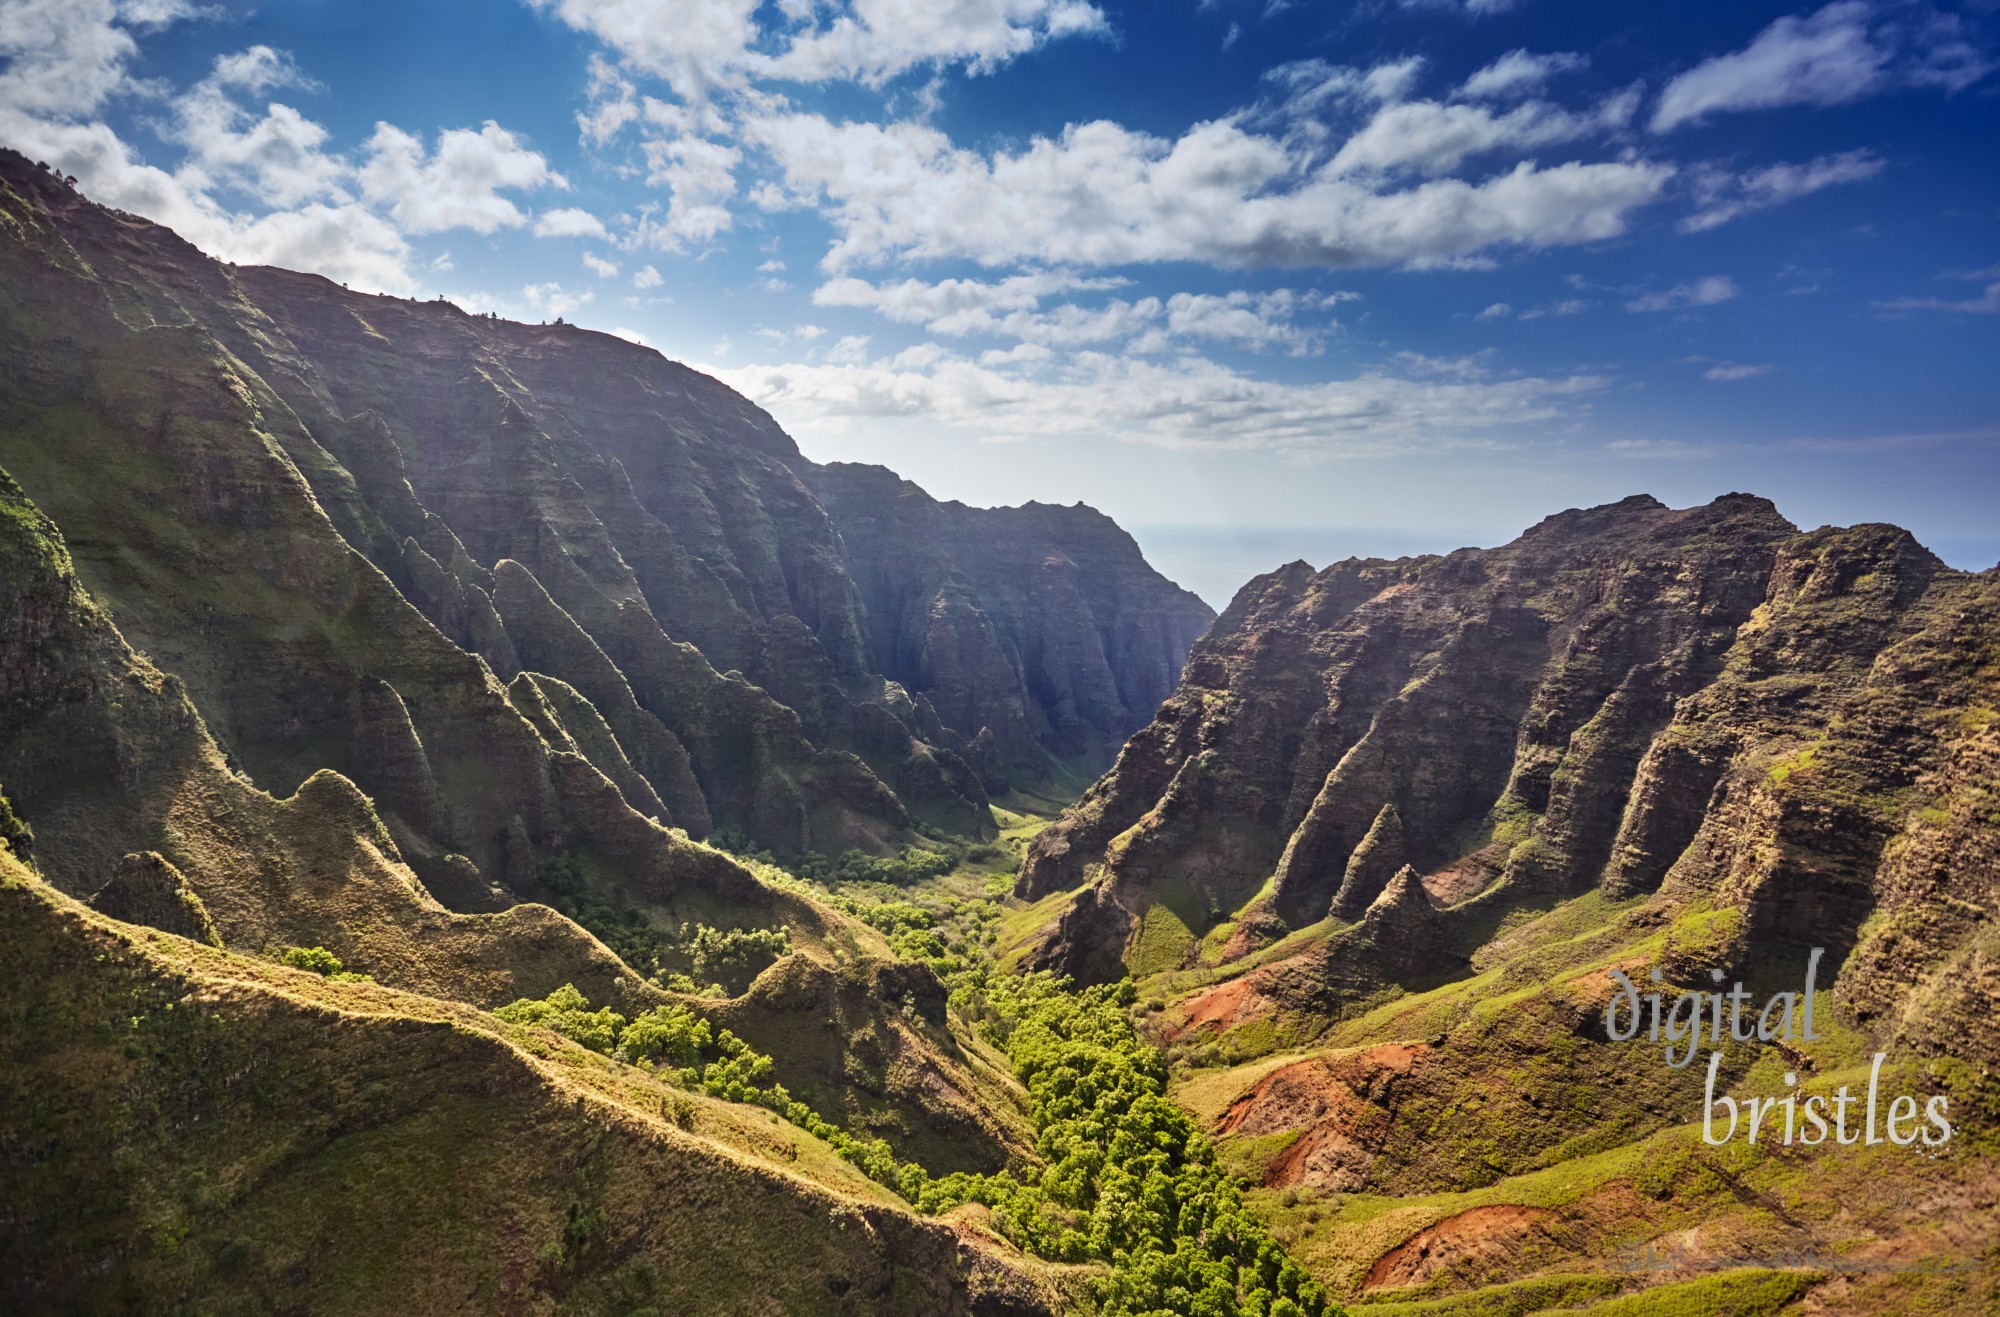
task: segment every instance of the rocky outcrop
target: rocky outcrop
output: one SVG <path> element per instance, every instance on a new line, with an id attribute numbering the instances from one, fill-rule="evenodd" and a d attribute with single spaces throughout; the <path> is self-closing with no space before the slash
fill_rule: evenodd
<path id="1" fill-rule="evenodd" d="M 1796 531 L 1763 500 L 1731 494 L 1704 507 L 1674 511 L 1645 496 L 1550 518 L 1507 547 L 1389 563 L 1339 563 L 1317 574 L 1297 563 L 1248 584 L 1191 656 L 1181 687 L 1077 806 L 1032 845 L 1019 882 L 1024 896 L 1087 883 L 1074 909 L 1142 909 L 1162 885 L 1191 884 L 1239 920 L 1224 954 L 1234 957 L 1328 915 L 1359 921 L 1308 952 L 1252 971 L 1243 990 L 1327 1017 L 1385 987 L 1460 973 L 1512 913 L 1599 889 L 1616 901 L 1654 892 L 1663 920 L 1688 909 L 1726 911 L 1702 962 L 1792 978 L 1810 946 L 1824 947 L 1841 997 L 1905 1035 L 1944 1047 L 1939 1017 L 1993 1055 L 1990 929 L 2000 906 L 1990 791 L 1999 572 L 1955 573 L 1893 526 Z M 1091 921 L 1113 948 L 1081 938 L 1080 917 L 1046 933 L 1032 960 L 1092 978 L 1119 972 L 1130 923 Z"/>

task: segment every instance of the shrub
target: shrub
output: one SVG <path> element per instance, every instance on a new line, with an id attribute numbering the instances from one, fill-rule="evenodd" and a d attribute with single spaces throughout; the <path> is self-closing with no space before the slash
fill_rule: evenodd
<path id="1" fill-rule="evenodd" d="M 321 946 L 307 947 L 294 947 L 287 950 L 282 957 L 282 963 L 290 967 L 307 970 L 325 976 L 344 975 L 344 966 L 341 960 Z"/>
<path id="2" fill-rule="evenodd" d="M 583 994 L 572 984 L 565 984 L 541 1000 L 523 998 L 497 1009 L 493 1014 L 509 1023 L 545 1027 L 592 1050 L 608 1054 L 618 1045 L 620 1031 L 626 1026 L 625 1018 L 606 1007 L 593 1012 Z"/>

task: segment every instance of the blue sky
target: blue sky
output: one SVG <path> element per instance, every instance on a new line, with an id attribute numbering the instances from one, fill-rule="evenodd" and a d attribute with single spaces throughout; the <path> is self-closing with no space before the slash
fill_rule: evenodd
<path id="1" fill-rule="evenodd" d="M 1985 3 L 1587 5 L 1556 0 L 1189 0 L 1129 5 L 1073 0 L 496 0 L 473 2 L 0 0 L 0 140 L 61 166 L 94 198 L 162 220 L 219 257 L 318 270 L 357 286 L 622 333 L 719 375 L 769 407 L 815 458 L 883 461 L 941 495 L 978 503 L 1089 501 L 1134 527 L 1162 565 L 1214 599 L 1251 564 L 1495 541 L 1560 508 L 1648 491 L 1679 505 L 1738 488 L 1768 494 L 1799 523 L 1896 520 L 1962 566 L 2000 560 L 2000 169 L 2000 11 Z"/>

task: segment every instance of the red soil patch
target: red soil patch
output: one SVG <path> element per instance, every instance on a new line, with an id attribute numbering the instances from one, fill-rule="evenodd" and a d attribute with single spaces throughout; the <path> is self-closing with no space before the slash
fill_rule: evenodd
<path id="1" fill-rule="evenodd" d="M 1330 1123 L 1313 1128 L 1295 1142 L 1266 1167 L 1264 1182 L 1270 1188 L 1307 1187 L 1326 1192 L 1352 1192 L 1365 1186 L 1375 1154 L 1340 1128 Z"/>
<path id="2" fill-rule="evenodd" d="M 1171 1031 L 1171 1038 L 1178 1039 L 1202 1027 L 1210 1027 L 1218 1034 L 1247 1019 L 1260 1015 L 1266 1000 L 1257 991 L 1249 976 L 1243 976 L 1212 988 L 1189 1000 L 1184 1007 L 1185 1015 L 1181 1023 Z"/>
<path id="3" fill-rule="evenodd" d="M 1413 1044 L 1391 1042 L 1378 1045 L 1354 1054 L 1345 1060 L 1370 1067 L 1400 1072 L 1407 1072 L 1424 1049 Z"/>
<path id="4" fill-rule="evenodd" d="M 1218 1125 L 1218 1133 L 1265 1134 L 1315 1125 L 1332 1117 L 1354 1117 L 1366 1105 L 1319 1057 L 1285 1066 L 1265 1076 L 1228 1108 Z"/>
<path id="5" fill-rule="evenodd" d="M 1469 1209 L 1425 1228 L 1375 1260 L 1364 1282 L 1364 1291 L 1421 1284 L 1441 1271 L 1464 1262 L 1485 1268 L 1517 1258 L 1529 1244 L 1543 1234 L 1542 1222 L 1555 1214 L 1547 1209 L 1513 1205 L 1497 1205 Z"/>

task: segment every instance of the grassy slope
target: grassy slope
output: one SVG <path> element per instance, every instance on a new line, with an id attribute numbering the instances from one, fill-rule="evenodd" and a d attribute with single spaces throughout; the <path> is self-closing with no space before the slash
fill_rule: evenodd
<path id="1" fill-rule="evenodd" d="M 476 1308 L 511 1311 L 892 1312 L 1035 1311 L 1054 1305 L 1055 1283 L 1044 1270 L 912 1218 L 824 1147 L 760 1111 L 691 1096 L 536 1030 L 511 1028 L 472 1008 L 365 984 L 340 984 L 96 916 L 0 853 L 0 939 L 10 970 L 0 1002 L 0 1147 L 10 1191 L 0 1210 L 0 1307 L 99 1311 L 132 1305 L 262 1311 L 277 1293 L 306 1296 L 305 1309 L 374 1312 Z"/>
<path id="2" fill-rule="evenodd" d="M 1700 1067 L 1669 1071 L 1655 1046 L 1585 1043 L 1578 1022 L 1602 1011 L 1604 967 L 1646 965 L 1711 922 L 1700 911 L 1666 927 L 1649 927 L 1636 902 L 1612 902 L 1593 892 L 1510 927 L 1470 979 L 1393 999 L 1328 1027 L 1314 1043 L 1229 1064 L 1230 1048 L 1181 1043 L 1173 1095 L 1212 1130 L 1227 1129 L 1230 1109 L 1280 1073 L 1324 1065 L 1360 1098 L 1361 1113 L 1339 1123 L 1364 1136 L 1363 1183 L 1342 1186 L 1298 1180 L 1286 1154 L 1319 1123 L 1309 1117 L 1219 1136 L 1227 1164 L 1264 1187 L 1249 1197 L 1317 1278 L 1348 1300 L 1392 1299 L 1383 1312 L 1538 1312 L 1578 1306 L 1588 1296 L 1643 1289 L 1649 1307 L 1603 1306 L 1608 1311 L 1761 1313 L 1785 1311 L 1805 1288 L 1831 1311 L 1986 1313 L 2000 1297 L 2000 1233 L 1993 1217 L 2000 1179 L 1990 1081 L 1950 1060 L 1885 1066 L 1883 1092 L 1948 1092 L 1959 1134 L 1938 1154 L 1891 1148 L 1706 1148 L 1700 1138 Z M 1732 1052 L 1725 1084 L 1739 1095 L 1783 1093 L 1786 1067 L 1805 1068 L 1810 1090 L 1866 1089 L 1868 1042 L 1820 996 L 1821 1041 L 1782 1057 L 1773 1050 Z M 1843 1260 L 1825 1272 L 1793 1269 L 1791 1281 L 1689 1282 L 1703 1268 L 1787 1248 Z M 1450 1236 L 1461 1213 L 1508 1207 L 1545 1209 L 1535 1226 L 1486 1246 L 1458 1246 Z M 1442 1223 L 1445 1243 L 1426 1243 L 1441 1262 L 1416 1285 L 1368 1285 L 1377 1260 Z M 1629 1275 L 1619 1269 L 1621 1251 L 1651 1245 L 1686 1249 L 1694 1267 Z M 1418 1058 L 1407 1074 L 1387 1075 L 1360 1064 L 1375 1047 L 1408 1043 Z M 1972 1267 L 1945 1275 L 1879 1270 L 1889 1264 Z M 1154 1027 L 1170 1038 L 1179 1009 L 1155 1013 Z M 1160 975 L 1142 993 L 1173 985 Z"/>

